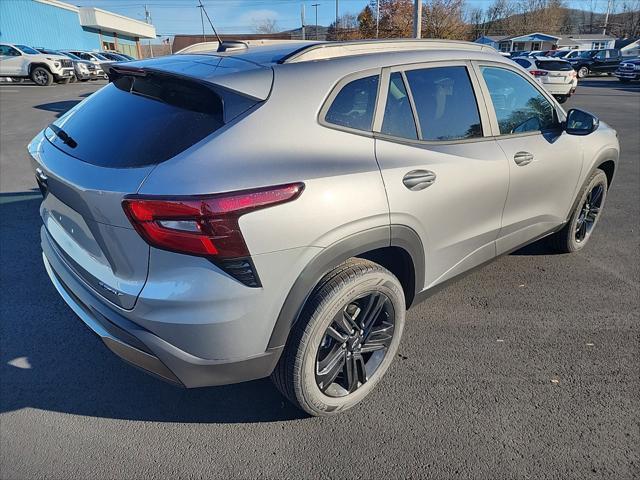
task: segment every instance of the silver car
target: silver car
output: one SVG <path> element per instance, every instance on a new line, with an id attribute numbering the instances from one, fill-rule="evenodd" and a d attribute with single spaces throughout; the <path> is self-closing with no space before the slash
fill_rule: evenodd
<path id="1" fill-rule="evenodd" d="M 585 247 L 601 214 L 620 152 L 616 131 L 590 114 L 576 109 L 567 112 L 524 70 L 489 47 L 463 42 L 425 41 L 383 41 L 343 43 L 278 42 L 254 47 L 239 43 L 223 44 L 214 52 L 164 57 L 113 66 L 110 82 L 37 135 L 28 147 L 39 186 L 43 192 L 41 241 L 45 268 L 57 290 L 74 312 L 120 357 L 162 379 L 186 387 L 221 385 L 271 376 L 288 400 L 313 415 L 330 415 L 348 409 L 364 398 L 381 379 L 397 353 L 407 310 L 459 274 L 542 238 L 556 251 L 573 252 Z"/>

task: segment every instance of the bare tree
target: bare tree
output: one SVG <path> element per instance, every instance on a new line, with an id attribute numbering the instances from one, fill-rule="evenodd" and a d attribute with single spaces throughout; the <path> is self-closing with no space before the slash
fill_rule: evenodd
<path id="1" fill-rule="evenodd" d="M 253 19 L 254 31 L 259 34 L 270 34 L 279 32 L 279 27 L 275 18 L 262 18 L 260 19 Z"/>
<path id="2" fill-rule="evenodd" d="M 459 39 L 466 38 L 468 33 L 469 28 L 464 19 L 464 14 L 465 0 L 427 0 L 423 7 L 422 30 L 423 36 L 428 38 Z"/>

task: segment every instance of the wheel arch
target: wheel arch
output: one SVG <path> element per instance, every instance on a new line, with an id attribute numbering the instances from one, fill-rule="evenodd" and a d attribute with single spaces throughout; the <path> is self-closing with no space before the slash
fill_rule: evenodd
<path id="1" fill-rule="evenodd" d="M 28 72 L 30 76 L 32 72 L 35 68 L 39 67 L 42 67 L 46 69 L 49 73 L 53 75 L 53 74 L 50 67 L 46 63 L 38 62 L 33 62 L 29 64 L 28 71 Z"/>
<path id="2" fill-rule="evenodd" d="M 392 272 L 399 280 L 404 290 L 406 305 L 408 309 L 418 293 L 423 288 L 425 275 L 424 249 L 418 234 L 411 228 L 399 225 L 393 225 L 374 228 L 354 234 L 323 249 L 303 270 L 291 288 L 281 309 L 268 344 L 268 350 L 285 345 L 292 327 L 296 322 L 308 298 L 323 277 L 334 268 L 349 258 L 355 257 L 368 259 L 378 263 Z"/>

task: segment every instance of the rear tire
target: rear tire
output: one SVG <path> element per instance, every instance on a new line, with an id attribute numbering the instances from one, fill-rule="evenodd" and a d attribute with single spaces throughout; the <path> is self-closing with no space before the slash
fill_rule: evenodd
<path id="1" fill-rule="evenodd" d="M 579 78 L 583 78 L 587 77 L 590 73 L 590 72 L 588 68 L 589 67 L 584 66 L 580 67 L 577 73 L 578 77 Z"/>
<path id="2" fill-rule="evenodd" d="M 30 76 L 31 80 L 38 86 L 48 86 L 52 85 L 54 79 L 52 74 L 44 67 L 37 67 L 32 70 Z"/>
<path id="3" fill-rule="evenodd" d="M 351 408 L 364 399 L 381 379 L 390 365 L 397 352 L 405 321 L 405 297 L 398 279 L 382 266 L 367 260 L 352 258 L 326 274 L 311 294 L 298 320 L 292 330 L 279 362 L 272 375 L 272 379 L 278 389 L 292 403 L 313 416 L 325 416 L 334 415 Z"/>
<path id="4" fill-rule="evenodd" d="M 602 170 L 596 169 L 591 176 L 581 191 L 579 199 L 569 220 L 563 229 L 549 237 L 548 241 L 550 246 L 555 250 L 562 253 L 572 253 L 581 250 L 587 243 L 601 215 L 606 199 L 608 184 L 607 176 Z"/>
<path id="5" fill-rule="evenodd" d="M 563 104 L 567 101 L 569 97 L 566 95 L 557 95 L 555 97 L 558 102 L 558 103 Z"/>

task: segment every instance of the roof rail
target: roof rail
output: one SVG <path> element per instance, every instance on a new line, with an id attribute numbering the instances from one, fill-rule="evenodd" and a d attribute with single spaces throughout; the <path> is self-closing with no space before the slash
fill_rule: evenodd
<path id="1" fill-rule="evenodd" d="M 295 51 L 279 60 L 279 63 L 294 63 L 317 60 L 322 60 L 342 57 L 377 53 L 411 51 L 430 50 L 462 50 L 483 51 L 489 53 L 499 53 L 493 47 L 472 42 L 452 40 L 422 39 L 395 39 L 391 40 L 373 40 L 317 43 L 309 45 Z"/>

